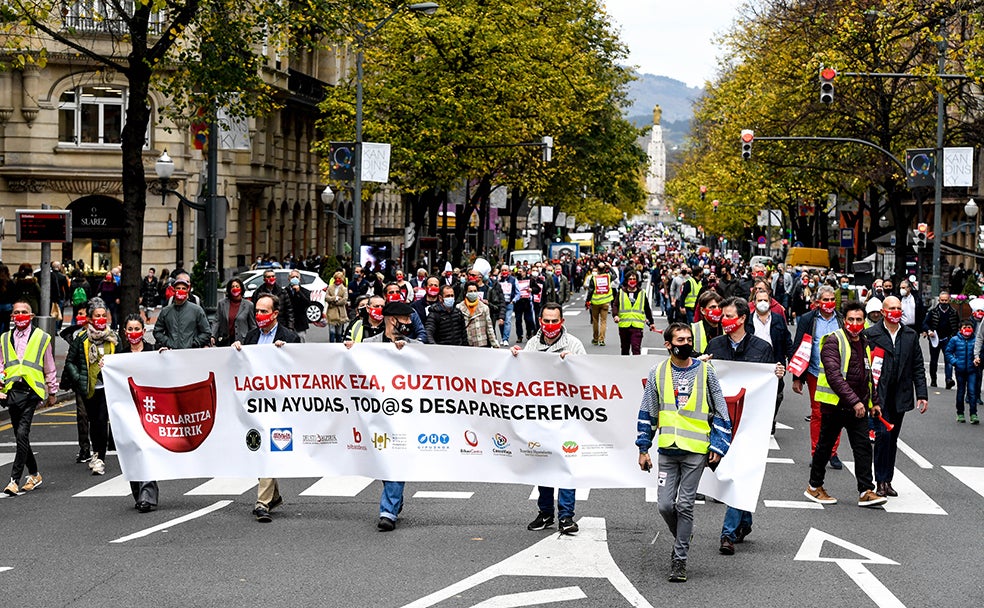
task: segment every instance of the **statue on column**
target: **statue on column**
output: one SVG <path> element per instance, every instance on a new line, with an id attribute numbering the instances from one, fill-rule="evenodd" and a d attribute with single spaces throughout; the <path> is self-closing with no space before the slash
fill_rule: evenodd
<path id="1" fill-rule="evenodd" d="M 653 114 L 653 125 L 660 125 L 661 117 L 661 108 L 658 104 L 654 107 Z"/>

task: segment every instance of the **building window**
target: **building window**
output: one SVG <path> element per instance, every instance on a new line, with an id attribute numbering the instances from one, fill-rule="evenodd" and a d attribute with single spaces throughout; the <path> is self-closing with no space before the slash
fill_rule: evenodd
<path id="1" fill-rule="evenodd" d="M 83 146 L 120 146 L 123 127 L 126 98 L 126 91 L 122 87 L 110 85 L 90 85 L 76 88 L 63 93 L 59 101 L 59 143 Z"/>
<path id="2" fill-rule="evenodd" d="M 135 0 L 62 0 L 63 28 L 68 31 L 81 33 L 122 35 L 128 33 L 128 28 L 126 20 L 133 16 L 135 8 Z M 160 35 L 163 31 L 165 14 L 161 11 L 153 11 L 150 16 L 148 26 L 148 32 L 153 35 Z"/>

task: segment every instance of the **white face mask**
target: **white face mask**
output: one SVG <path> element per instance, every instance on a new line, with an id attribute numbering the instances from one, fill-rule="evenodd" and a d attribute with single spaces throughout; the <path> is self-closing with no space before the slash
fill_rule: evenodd
<path id="1" fill-rule="evenodd" d="M 902 290 L 901 288 L 899 292 L 902 297 L 903 297 L 907 296 L 909 292 L 908 290 L 903 288 Z"/>
<path id="2" fill-rule="evenodd" d="M 771 304 L 767 301 L 757 301 L 755 305 L 757 311 L 761 313 L 765 313 L 771 309 Z"/>

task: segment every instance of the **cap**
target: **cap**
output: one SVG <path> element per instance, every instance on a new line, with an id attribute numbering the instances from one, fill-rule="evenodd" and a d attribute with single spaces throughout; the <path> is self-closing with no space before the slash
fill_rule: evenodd
<path id="1" fill-rule="evenodd" d="M 882 302 L 880 299 L 873 297 L 867 303 L 865 309 L 866 314 L 872 312 L 878 312 L 882 310 Z"/>
<path id="2" fill-rule="evenodd" d="M 980 297 L 973 298 L 975 299 L 970 300 L 969 305 L 972 311 L 984 310 L 984 298 Z"/>
<path id="3" fill-rule="evenodd" d="M 175 278 L 173 282 L 174 285 L 181 284 L 187 285 L 191 286 L 189 280 L 185 278 L 182 276 L 183 277 Z"/>
<path id="4" fill-rule="evenodd" d="M 408 316 L 412 314 L 413 309 L 408 303 L 397 301 L 390 301 L 385 304 L 383 308 L 383 316 Z"/>

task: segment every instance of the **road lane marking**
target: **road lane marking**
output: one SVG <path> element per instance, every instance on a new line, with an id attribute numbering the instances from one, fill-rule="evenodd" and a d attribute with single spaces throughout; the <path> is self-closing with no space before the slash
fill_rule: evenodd
<path id="1" fill-rule="evenodd" d="M 4 466 L 8 464 L 12 463 L 15 458 L 16 453 L 0 453 L 0 466 Z"/>
<path id="2" fill-rule="evenodd" d="M 301 496 L 344 497 L 355 497 L 373 483 L 374 479 L 367 477 L 350 475 L 348 476 L 327 476 L 322 478 L 300 493 Z"/>
<path id="3" fill-rule="evenodd" d="M 769 450 L 781 450 L 781 448 L 778 443 L 775 437 L 774 436 L 770 436 L 770 445 Z"/>
<path id="4" fill-rule="evenodd" d="M 898 443 L 898 448 L 912 460 L 918 467 L 925 469 L 932 469 L 934 465 L 932 465 L 929 461 L 919 454 L 916 451 L 899 438 Z"/>
<path id="5" fill-rule="evenodd" d="M 112 543 L 122 543 L 139 538 L 145 537 L 153 533 L 196 519 L 225 507 L 233 503 L 233 500 L 222 500 L 204 508 L 168 521 L 153 527 L 110 541 Z"/>
<path id="6" fill-rule="evenodd" d="M 31 443 L 32 447 L 48 447 L 71 446 L 78 446 L 78 441 L 54 441 L 44 442 L 32 441 Z M 16 443 L 14 441 L 9 443 L 0 443 L 0 447 L 16 447 Z"/>
<path id="7" fill-rule="evenodd" d="M 984 468 L 980 467 L 952 466 L 943 466 L 942 468 L 958 479 L 958 480 L 983 497 L 984 497 Z"/>
<path id="8" fill-rule="evenodd" d="M 775 458 L 769 457 L 765 460 L 767 464 L 795 464 L 794 460 L 790 458 Z"/>
<path id="9" fill-rule="evenodd" d="M 872 551 L 811 527 L 794 560 L 799 561 L 832 562 L 837 564 L 868 597 L 880 608 L 905 608 L 901 601 L 865 567 L 865 564 L 898 565 L 898 563 Z M 824 542 L 829 542 L 858 555 L 863 558 L 840 558 L 820 557 Z"/>
<path id="10" fill-rule="evenodd" d="M 121 474 L 88 489 L 74 495 L 73 497 L 87 498 L 98 497 L 119 497 L 132 495 L 129 483 Z"/>
<path id="11" fill-rule="evenodd" d="M 776 425 L 776 429 L 779 430 L 792 430 L 795 428 L 781 423 L 777 422 Z"/>
<path id="12" fill-rule="evenodd" d="M 942 515 L 947 515 L 946 511 L 942 508 L 900 471 L 896 467 L 892 482 L 899 495 L 898 497 L 891 497 L 881 506 L 886 512 L 897 513 Z M 853 476 L 855 473 L 854 462 L 843 461 L 845 467 Z"/>
<path id="13" fill-rule="evenodd" d="M 565 317 L 571 317 L 580 315 L 583 311 L 579 310 L 577 310 L 573 311 L 565 312 Z"/>
<path id="14" fill-rule="evenodd" d="M 635 608 L 653 608 L 652 604 L 643 597 L 620 569 L 612 557 L 608 545 L 605 518 L 583 517 L 578 522 L 581 531 L 576 535 L 553 534 L 506 559 L 462 580 L 406 605 L 402 608 L 428 608 L 500 576 L 529 576 L 544 577 L 606 579 Z"/>
<path id="15" fill-rule="evenodd" d="M 452 499 L 470 499 L 474 494 L 474 492 L 456 491 L 416 491 L 412 498 Z M 518 606 L 523 604 L 517 604 Z"/>
<path id="16" fill-rule="evenodd" d="M 476 604 L 471 608 L 518 608 L 587 598 L 586 594 L 577 586 L 552 589 L 546 589 L 537 591 L 516 593 L 494 597 Z"/>
<path id="17" fill-rule="evenodd" d="M 13 569 L 13 567 L 0 567 L 0 572 L 8 571 Z"/>
<path id="18" fill-rule="evenodd" d="M 824 505 L 808 501 L 767 500 L 763 500 L 764 507 L 779 508 L 810 509 L 823 510 L 823 506 Z"/>
<path id="19" fill-rule="evenodd" d="M 229 496 L 238 496 L 250 490 L 258 484 L 257 478 L 231 478 L 217 477 L 207 481 L 185 493 L 186 496 L 216 495 Z"/>
<path id="20" fill-rule="evenodd" d="M 585 501 L 589 498 L 591 490 L 589 489 L 576 489 L 576 501 Z M 539 496 L 539 486 L 534 486 L 529 496 L 529 500 L 538 500 Z M 554 496 L 556 499 L 558 489 L 554 488 Z"/>

